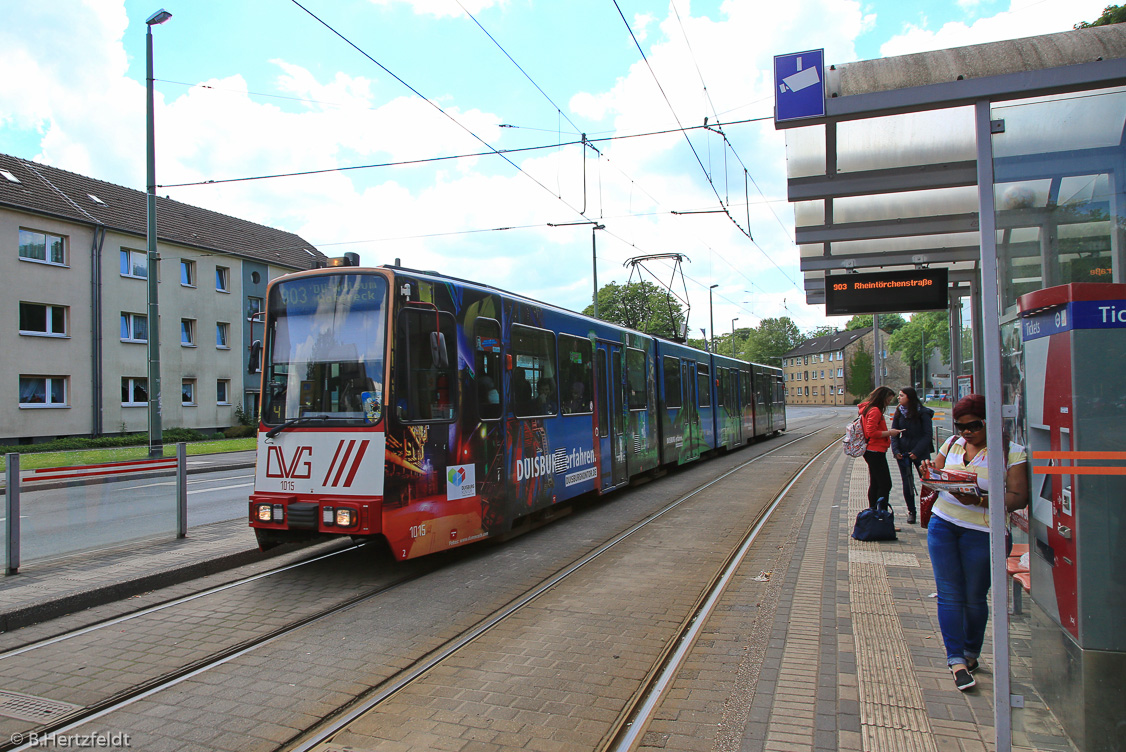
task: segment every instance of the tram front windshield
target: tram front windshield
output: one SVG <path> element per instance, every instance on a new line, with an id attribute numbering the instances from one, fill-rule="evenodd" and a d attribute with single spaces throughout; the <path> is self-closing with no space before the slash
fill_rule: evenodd
<path id="1" fill-rule="evenodd" d="M 385 334 L 387 326 L 387 283 L 384 277 L 371 274 L 345 273 L 301 277 L 275 284 L 269 293 L 265 339 L 263 421 L 269 425 L 299 418 L 322 420 L 333 424 L 372 425 L 381 419 L 384 383 Z"/>

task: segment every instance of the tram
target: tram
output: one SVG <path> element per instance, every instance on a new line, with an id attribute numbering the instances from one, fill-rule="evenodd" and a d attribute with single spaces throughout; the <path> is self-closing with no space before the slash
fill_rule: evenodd
<path id="1" fill-rule="evenodd" d="M 354 253 L 321 268 L 278 277 L 268 287 L 261 355 L 261 402 L 254 489 L 249 500 L 249 521 L 262 548 L 319 535 L 383 538 L 400 561 L 511 533 L 558 512 L 564 503 L 584 493 L 607 493 L 661 467 L 692 462 L 719 448 L 731 448 L 786 429 L 781 369 L 711 354 L 480 284 L 397 266 L 361 268 Z"/>

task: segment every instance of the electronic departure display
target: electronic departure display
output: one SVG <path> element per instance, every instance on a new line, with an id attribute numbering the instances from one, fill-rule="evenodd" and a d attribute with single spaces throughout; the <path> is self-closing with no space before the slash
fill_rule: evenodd
<path id="1" fill-rule="evenodd" d="M 944 268 L 931 269 L 830 275 L 825 276 L 826 315 L 843 315 L 897 313 L 947 309 L 948 270 Z"/>

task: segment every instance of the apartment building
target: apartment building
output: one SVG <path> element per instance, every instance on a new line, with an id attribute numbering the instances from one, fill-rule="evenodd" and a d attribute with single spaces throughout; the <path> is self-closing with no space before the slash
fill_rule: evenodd
<path id="1" fill-rule="evenodd" d="M 297 235 L 164 198 L 157 200 L 158 268 L 150 270 L 147 255 L 145 193 L 0 153 L 0 298 L 10 314 L 0 319 L 0 444 L 28 443 L 63 436 L 91 436 L 148 430 L 148 275 L 158 275 L 162 423 L 165 428 L 183 427 L 209 431 L 234 425 L 236 405 L 256 415 L 260 375 L 249 359 L 250 343 L 262 336 L 262 324 L 253 317 L 263 308 L 267 283 L 276 276 L 316 266 L 325 256 Z"/>
<path id="2" fill-rule="evenodd" d="M 854 356 L 861 348 L 871 355 L 874 351 L 873 328 L 864 329 L 841 331 L 807 340 L 783 355 L 783 375 L 787 404 L 850 405 L 867 395 L 849 393 L 846 387 L 847 379 Z M 883 354 L 883 377 L 880 382 L 895 389 L 910 383 L 910 370 L 899 354 L 886 352 L 889 333 L 881 331 L 880 343 Z"/>

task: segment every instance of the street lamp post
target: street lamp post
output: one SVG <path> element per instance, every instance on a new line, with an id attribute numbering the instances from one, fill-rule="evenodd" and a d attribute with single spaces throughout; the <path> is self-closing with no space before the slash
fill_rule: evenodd
<path id="1" fill-rule="evenodd" d="M 152 26 L 166 22 L 172 14 L 162 9 L 146 19 L 147 85 L 146 129 L 147 183 L 146 212 L 147 226 L 147 318 L 148 328 L 147 339 L 148 369 L 147 376 L 149 431 L 149 457 L 154 458 L 163 456 L 161 414 L 161 392 L 159 350 L 159 326 L 157 256 L 156 199 L 154 120 L 154 88 Z"/>
<path id="2" fill-rule="evenodd" d="M 709 330 L 711 333 L 711 351 L 715 353 L 715 339 L 714 318 L 713 297 L 712 290 L 719 286 L 718 284 L 714 284 L 709 287 Z M 707 350 L 707 340 L 705 337 L 705 345 Z"/>
<path id="3" fill-rule="evenodd" d="M 735 358 L 735 322 L 739 320 L 739 317 L 737 317 L 732 319 L 732 357 Z"/>

